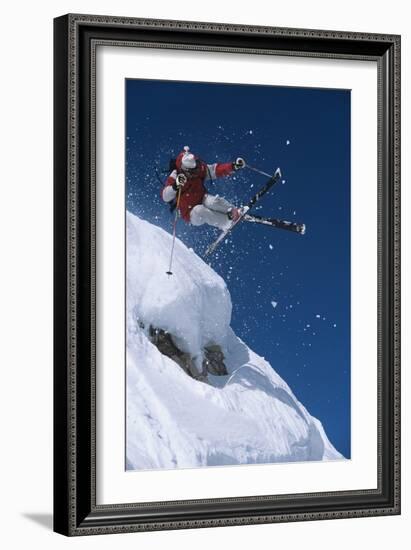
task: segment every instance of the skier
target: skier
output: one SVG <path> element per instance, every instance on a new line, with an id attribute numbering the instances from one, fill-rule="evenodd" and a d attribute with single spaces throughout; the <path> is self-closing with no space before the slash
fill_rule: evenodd
<path id="1" fill-rule="evenodd" d="M 207 191 L 204 183 L 207 179 L 213 181 L 219 177 L 227 176 L 246 166 L 245 160 L 239 157 L 233 162 L 208 164 L 190 152 L 190 148 L 186 145 L 183 151 L 178 155 L 175 161 L 175 166 L 167 179 L 161 194 L 164 201 L 168 203 L 177 202 L 182 218 L 196 227 L 206 223 L 224 231 L 228 229 L 233 223 L 239 219 L 242 213 L 242 209 L 236 207 L 223 198 L 217 195 L 210 195 Z"/>

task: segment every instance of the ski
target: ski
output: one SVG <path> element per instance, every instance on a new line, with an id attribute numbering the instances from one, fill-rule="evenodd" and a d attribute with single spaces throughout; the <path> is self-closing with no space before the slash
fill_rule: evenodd
<path id="1" fill-rule="evenodd" d="M 221 242 L 225 240 L 226 236 L 242 221 L 249 211 L 261 198 L 264 195 L 280 180 L 282 176 L 280 168 L 278 168 L 273 175 L 259 191 L 253 196 L 245 207 L 243 207 L 243 211 L 240 217 L 234 222 L 233 222 L 229 228 L 221 233 L 218 237 L 206 250 L 204 256 L 206 257 L 210 255 L 214 252 Z"/>
<path id="2" fill-rule="evenodd" d="M 304 223 L 299 223 L 273 218 L 268 218 L 256 215 L 252 215 L 246 214 L 244 217 L 244 221 L 252 223 L 256 223 L 282 229 L 298 233 L 304 235 L 306 231 L 306 227 Z"/>
<path id="3" fill-rule="evenodd" d="M 213 253 L 215 250 L 219 245 L 234 228 L 244 217 L 248 211 L 249 210 L 248 206 L 244 207 L 243 206 L 243 211 L 239 218 L 234 222 L 231 224 L 229 228 L 221 232 L 217 239 L 212 243 L 208 247 L 205 252 L 205 257 L 206 257 Z"/>
<path id="4" fill-rule="evenodd" d="M 280 168 L 277 168 L 274 174 L 273 175 L 267 182 L 250 200 L 247 205 L 248 209 L 248 210 L 252 208 L 256 202 L 260 200 L 262 196 L 268 192 L 281 178 L 282 176 Z"/>

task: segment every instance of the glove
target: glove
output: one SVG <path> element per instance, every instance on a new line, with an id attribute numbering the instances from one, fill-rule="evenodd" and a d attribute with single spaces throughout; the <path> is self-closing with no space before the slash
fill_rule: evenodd
<path id="1" fill-rule="evenodd" d="M 187 177 L 183 174 L 178 174 L 175 182 L 173 185 L 173 189 L 176 191 L 177 191 L 184 186 L 187 181 Z"/>
<path id="2" fill-rule="evenodd" d="M 234 170 L 238 170 L 244 168 L 246 165 L 246 163 L 244 159 L 240 157 L 238 157 L 234 163 L 233 161 L 233 166 Z"/>

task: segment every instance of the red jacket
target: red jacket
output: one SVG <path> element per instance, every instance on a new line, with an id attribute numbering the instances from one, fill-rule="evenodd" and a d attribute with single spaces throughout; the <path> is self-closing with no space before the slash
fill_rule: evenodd
<path id="1" fill-rule="evenodd" d="M 222 163 L 208 164 L 203 161 L 197 159 L 198 167 L 191 173 L 181 168 L 181 160 L 183 153 L 180 153 L 176 160 L 177 169 L 172 172 L 168 177 L 165 185 L 161 192 L 161 196 L 166 202 L 170 202 L 176 196 L 176 192 L 170 193 L 169 187 L 172 187 L 176 180 L 177 174 L 184 173 L 187 178 L 187 182 L 182 189 L 179 204 L 179 208 L 181 215 L 184 220 L 189 222 L 191 209 L 202 203 L 204 197 L 207 192 L 204 183 L 205 179 L 215 180 L 216 178 L 228 175 L 233 172 L 233 167 L 232 162 L 226 163 Z"/>

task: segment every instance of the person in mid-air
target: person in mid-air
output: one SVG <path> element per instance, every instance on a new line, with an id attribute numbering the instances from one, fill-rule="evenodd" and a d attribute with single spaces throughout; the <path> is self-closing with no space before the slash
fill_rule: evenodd
<path id="1" fill-rule="evenodd" d="M 225 230 L 229 228 L 233 222 L 237 221 L 241 215 L 243 209 L 235 207 L 224 198 L 217 195 L 210 195 L 207 191 L 204 183 L 207 179 L 212 181 L 220 177 L 226 176 L 246 166 L 245 160 L 239 157 L 233 162 L 208 164 L 190 152 L 189 146 L 185 146 L 183 151 L 178 155 L 173 164 L 172 171 L 168 177 L 161 193 L 163 200 L 168 203 L 178 202 L 178 208 L 183 219 L 195 226 L 206 224 Z"/>

